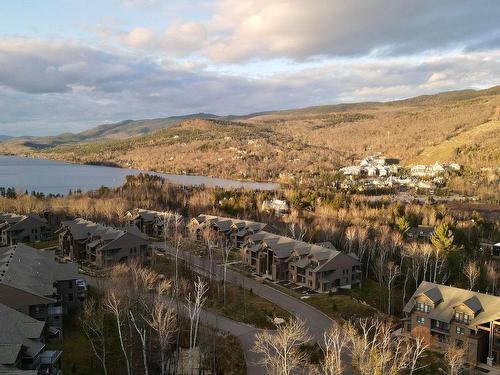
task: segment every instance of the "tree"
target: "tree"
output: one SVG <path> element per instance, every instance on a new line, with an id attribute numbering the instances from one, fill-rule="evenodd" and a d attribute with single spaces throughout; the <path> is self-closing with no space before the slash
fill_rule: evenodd
<path id="1" fill-rule="evenodd" d="M 466 349 L 465 347 L 456 345 L 455 343 L 451 343 L 448 347 L 445 353 L 445 359 L 447 363 L 448 367 L 448 375 L 459 375 L 464 364 L 465 363 Z"/>
<path id="2" fill-rule="evenodd" d="M 324 342 L 321 348 L 324 354 L 324 358 L 320 365 L 322 372 L 326 375 L 342 375 L 343 373 L 344 367 L 342 359 L 342 354 L 348 344 L 347 332 L 341 324 L 336 321 L 333 321 L 332 325 L 328 331 L 324 333 Z"/>
<path id="3" fill-rule="evenodd" d="M 490 283 L 491 289 L 491 293 L 494 294 L 496 293 L 496 288 L 498 281 L 498 276 L 499 278 L 497 267 L 494 262 L 491 262 L 486 265 L 486 275 L 489 285 Z"/>
<path id="4" fill-rule="evenodd" d="M 90 297 L 85 301 L 84 306 L 83 313 L 81 317 L 82 329 L 90 343 L 95 356 L 101 363 L 103 369 L 104 375 L 108 374 L 107 370 L 106 359 L 107 352 L 106 343 L 106 334 L 104 324 L 104 311 L 94 299 Z"/>
<path id="5" fill-rule="evenodd" d="M 230 242 L 226 240 L 222 245 L 223 265 L 223 294 L 224 306 L 226 303 L 226 287 L 227 273 L 227 269 L 229 258 L 231 251 L 231 244 Z"/>
<path id="6" fill-rule="evenodd" d="M 190 352 L 189 359 L 191 370 L 193 365 L 192 358 L 192 350 L 196 347 L 200 314 L 203 306 L 206 300 L 205 294 L 208 290 L 208 286 L 206 282 L 202 281 L 200 277 L 198 277 L 198 281 L 195 282 L 195 287 L 194 296 L 189 293 L 186 299 L 187 301 L 188 313 L 190 321 Z"/>
<path id="7" fill-rule="evenodd" d="M 411 226 L 407 219 L 403 216 L 397 218 L 395 224 L 397 229 L 401 235 L 405 236 Z"/>
<path id="8" fill-rule="evenodd" d="M 400 274 L 400 269 L 398 265 L 391 261 L 390 260 L 387 264 L 386 268 L 387 272 L 387 276 L 388 298 L 388 313 L 390 316 L 391 312 L 391 299 L 392 285 L 394 281 Z"/>
<path id="9" fill-rule="evenodd" d="M 480 275 L 480 269 L 475 262 L 471 260 L 466 265 L 464 270 L 464 274 L 465 274 L 469 282 L 469 290 L 473 290 L 474 287 Z"/>
<path id="10" fill-rule="evenodd" d="M 434 246 L 444 251 L 448 249 L 453 245 L 454 237 L 449 221 L 443 220 L 435 229 L 431 236 L 431 241 Z"/>
<path id="11" fill-rule="evenodd" d="M 153 307 L 148 316 L 145 320 L 155 333 L 156 332 L 160 348 L 161 368 L 161 374 L 165 375 L 166 367 L 166 360 L 165 356 L 167 347 L 171 343 L 173 335 L 176 329 L 176 316 L 174 310 L 169 308 L 163 301 L 157 300 L 153 303 Z"/>
<path id="12" fill-rule="evenodd" d="M 104 302 L 104 306 L 109 312 L 113 314 L 116 324 L 119 337 L 120 344 L 124 357 L 127 370 L 127 374 L 130 375 L 131 373 L 130 363 L 125 346 L 123 332 L 122 333 L 123 315 L 124 305 L 121 298 L 114 290 L 110 290 L 106 295 Z"/>
<path id="13" fill-rule="evenodd" d="M 300 346 L 310 340 L 305 323 L 299 319 L 293 319 L 288 322 L 278 327 L 276 333 L 271 333 L 267 331 L 260 332 L 256 334 L 256 339 L 253 351 L 262 355 L 263 357 L 260 363 L 266 367 L 269 374 L 280 375 L 289 375 L 303 363 L 305 362 L 307 355 L 300 350 Z"/>

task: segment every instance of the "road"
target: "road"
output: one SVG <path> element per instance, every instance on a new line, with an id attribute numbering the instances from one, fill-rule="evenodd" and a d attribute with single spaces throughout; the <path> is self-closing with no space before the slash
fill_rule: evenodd
<path id="1" fill-rule="evenodd" d="M 228 333 L 236 337 L 240 343 L 245 357 L 247 372 L 250 375 L 260 375 L 265 373 L 265 368 L 257 363 L 261 362 L 258 354 L 252 351 L 255 341 L 255 337 L 258 332 L 263 332 L 264 330 L 248 325 L 244 323 L 235 321 L 206 310 L 202 310 L 200 316 L 200 322 L 201 324 L 212 328 L 221 332 Z M 86 280 L 87 284 L 97 289 L 105 287 L 104 281 L 88 275 L 80 275 Z M 183 316 L 188 316 L 187 307 L 181 304 L 179 311 Z"/>
<path id="2" fill-rule="evenodd" d="M 332 320 L 326 315 L 315 308 L 303 302 L 298 299 L 267 285 L 261 283 L 249 277 L 235 271 L 227 269 L 227 281 L 233 284 L 240 285 L 245 288 L 250 289 L 256 294 L 270 301 L 305 321 L 309 329 L 309 333 L 312 337 L 314 341 L 319 343 L 323 342 L 323 334 L 332 325 Z M 179 258 L 189 263 L 203 273 L 207 274 L 210 269 L 210 264 L 208 259 L 196 256 L 190 253 L 179 251 Z M 175 257 L 175 249 L 168 246 L 165 250 L 165 243 L 158 242 L 153 244 L 153 248 L 164 250 L 169 255 Z M 218 266 L 220 269 L 215 273 L 222 276 L 222 266 Z"/>

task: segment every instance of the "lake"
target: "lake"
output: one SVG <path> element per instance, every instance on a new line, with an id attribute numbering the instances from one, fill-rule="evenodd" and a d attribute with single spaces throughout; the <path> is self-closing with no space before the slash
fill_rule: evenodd
<path id="1" fill-rule="evenodd" d="M 275 190 L 279 188 L 279 184 L 241 181 L 200 176 L 164 174 L 139 170 L 87 165 L 73 164 L 64 162 L 13 156 L 6 156 L 0 155 L 0 187 L 15 187 L 15 189 L 41 192 L 48 194 L 67 194 L 71 190 L 81 189 L 83 191 L 95 190 L 101 186 L 116 187 L 123 184 L 127 175 L 135 175 L 141 173 L 148 173 L 164 177 L 173 183 L 188 186 L 195 186 L 204 185 L 208 187 L 239 188 L 262 190 Z"/>

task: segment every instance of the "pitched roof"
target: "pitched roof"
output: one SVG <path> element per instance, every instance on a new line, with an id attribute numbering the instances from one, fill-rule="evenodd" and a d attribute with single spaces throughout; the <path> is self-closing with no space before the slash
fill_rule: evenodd
<path id="1" fill-rule="evenodd" d="M 12 344 L 26 346 L 26 352 L 29 356 L 33 356 L 39 353 L 45 345 L 41 342 L 39 340 L 42 334 L 45 322 L 39 321 L 4 305 L 0 303 L 0 325 L 2 328 L 0 331 L 0 344 L 7 345 L 5 344 L 12 345 Z M 13 355 L 14 348 L 9 347 L 9 353 L 7 354 Z M 10 364 L 5 362 L 4 362 L 1 364 Z"/>
<path id="2" fill-rule="evenodd" d="M 78 265 L 75 263 L 68 263 L 64 264 L 56 262 L 53 252 L 35 249 L 23 244 L 19 244 L 8 247 L 0 248 L 0 283 L 14 287 L 39 296 L 52 296 L 54 289 L 54 281 L 70 280 L 78 278 Z"/>
<path id="3" fill-rule="evenodd" d="M 425 295 L 430 298 L 429 293 L 435 300 L 438 290 L 442 298 L 429 313 L 430 318 L 446 322 L 450 322 L 454 314 L 454 308 L 461 305 L 466 306 L 475 312 L 475 317 L 468 323 L 470 328 L 495 320 L 500 319 L 500 297 L 439 284 L 423 281 L 414 293 L 402 311 L 410 314 L 415 305 L 415 298 L 421 295 Z"/>

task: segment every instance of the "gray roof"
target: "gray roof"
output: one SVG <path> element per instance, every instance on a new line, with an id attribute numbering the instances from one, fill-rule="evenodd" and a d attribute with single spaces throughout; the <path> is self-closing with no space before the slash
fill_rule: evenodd
<path id="1" fill-rule="evenodd" d="M 2 328 L 0 331 L 0 344 L 5 345 L 20 344 L 26 348 L 26 352 L 29 356 L 33 356 L 37 354 L 46 346 L 41 342 L 39 340 L 42 334 L 45 322 L 39 321 L 4 305 L 0 303 L 0 325 Z M 10 346 L 8 355 L 12 355 L 13 348 Z M 10 364 L 4 362 L 1 364 Z"/>
<path id="2" fill-rule="evenodd" d="M 411 313 L 415 305 L 415 299 L 420 296 L 424 295 L 428 297 L 428 292 L 431 291 L 430 295 L 434 296 L 438 294 L 433 290 L 437 288 L 443 299 L 429 312 L 429 318 L 446 322 L 450 322 L 454 314 L 454 308 L 458 306 L 465 306 L 475 312 L 474 318 L 470 321 L 468 326 L 473 329 L 476 326 L 495 320 L 500 319 L 500 297 L 448 286 L 423 281 L 414 293 L 402 311 L 407 313 Z"/>
<path id="3" fill-rule="evenodd" d="M 265 223 L 238 219 L 218 216 L 208 215 L 199 215 L 194 219 L 199 225 L 204 223 L 216 226 L 222 231 L 226 232 L 233 228 L 238 231 L 240 231 L 244 229 L 250 232 L 256 233 L 265 228 L 268 225 Z"/>
<path id="4" fill-rule="evenodd" d="M 54 281 L 70 280 L 78 278 L 78 265 L 75 263 L 68 263 L 64 264 L 56 262 L 53 251 L 38 250 L 23 244 L 19 244 L 13 246 L 0 248 L 0 283 L 14 287 L 36 295 L 50 297 L 54 292 Z"/>
<path id="5" fill-rule="evenodd" d="M 437 303 L 442 300 L 442 295 L 439 288 L 437 287 L 433 287 L 435 288 L 432 288 L 423 293 L 424 294 L 434 303 Z"/>
<path id="6" fill-rule="evenodd" d="M 22 346 L 20 343 L 14 344 L 4 344 L 0 343 L 0 365 L 11 365 L 15 364 L 21 350 Z M 1 340 L 1 336 L 0 334 L 0 338 Z"/>
<path id="7" fill-rule="evenodd" d="M 286 237 L 270 233 L 263 231 L 253 234 L 249 237 L 251 250 L 255 250 L 256 246 L 266 246 L 273 250 L 275 256 L 279 258 L 285 259 L 295 254 L 301 258 L 295 262 L 296 266 L 302 268 L 306 267 L 313 261 L 316 265 L 315 272 L 324 272 L 335 268 L 339 265 L 332 260 L 340 254 L 345 255 L 342 259 L 346 262 L 351 263 L 359 263 L 359 261 L 340 252 L 334 248 L 324 247 L 317 244 L 312 244 Z"/>

